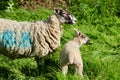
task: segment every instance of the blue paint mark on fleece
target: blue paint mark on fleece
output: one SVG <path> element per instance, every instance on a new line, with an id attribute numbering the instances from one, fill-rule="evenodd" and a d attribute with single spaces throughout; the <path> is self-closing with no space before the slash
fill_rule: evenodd
<path id="1" fill-rule="evenodd" d="M 31 40 L 30 33 L 28 32 L 22 32 L 21 35 L 21 40 L 19 44 L 19 45 L 21 48 L 26 47 L 30 47 L 31 45 Z"/>
<path id="2" fill-rule="evenodd" d="M 31 45 L 31 40 L 30 33 L 28 32 L 22 32 L 21 34 L 20 41 L 18 41 L 14 38 L 18 35 L 15 34 L 15 32 L 8 30 L 4 31 L 1 35 L 0 33 L 0 38 L 3 44 L 3 46 L 7 47 L 11 47 L 14 46 L 22 48 L 31 47 L 32 43 Z M 17 45 L 17 43 L 18 43 L 18 44 Z"/>
<path id="3" fill-rule="evenodd" d="M 2 32 L 4 33 L 0 35 L 2 39 L 3 43 L 3 45 L 7 47 L 12 47 L 10 46 L 16 45 L 16 41 L 14 37 L 16 37 L 14 35 L 16 34 L 12 31 L 4 31 L 6 32 Z"/>

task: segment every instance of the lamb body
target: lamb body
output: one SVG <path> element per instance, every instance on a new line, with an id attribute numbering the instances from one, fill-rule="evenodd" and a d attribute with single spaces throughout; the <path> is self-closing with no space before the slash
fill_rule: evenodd
<path id="1" fill-rule="evenodd" d="M 62 62 L 61 60 L 62 64 L 61 62 L 62 65 L 69 64 L 80 64 L 82 67 L 82 59 L 80 54 L 79 45 L 77 44 L 73 41 L 69 41 L 69 42 L 65 44 L 64 48 L 62 49 L 61 56 L 62 60 L 61 58 Z"/>
<path id="2" fill-rule="evenodd" d="M 89 41 L 88 37 L 81 33 L 76 30 L 75 29 L 76 36 L 77 37 L 75 37 L 70 41 L 67 42 L 64 46 L 60 54 L 61 65 L 63 74 L 66 75 L 68 70 L 68 66 L 71 65 L 75 65 L 75 73 L 77 73 L 81 75 L 83 78 L 83 73 L 82 75 L 83 69 L 83 63 L 81 55 L 79 48 L 85 43 L 89 42 Z M 82 37 L 83 36 L 85 37 Z"/>

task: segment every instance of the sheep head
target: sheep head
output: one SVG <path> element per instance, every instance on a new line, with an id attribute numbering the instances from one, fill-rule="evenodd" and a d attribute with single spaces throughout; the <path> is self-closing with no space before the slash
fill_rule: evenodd
<path id="1" fill-rule="evenodd" d="M 77 19 L 66 10 L 66 8 L 60 9 L 54 8 L 54 12 L 56 16 L 57 15 L 58 18 L 61 23 L 62 23 L 75 24 L 77 20 Z"/>

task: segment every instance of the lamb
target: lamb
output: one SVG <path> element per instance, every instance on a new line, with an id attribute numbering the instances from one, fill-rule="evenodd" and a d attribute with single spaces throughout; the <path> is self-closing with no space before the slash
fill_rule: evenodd
<path id="1" fill-rule="evenodd" d="M 83 44 L 88 43 L 90 42 L 89 38 L 84 34 L 80 32 L 76 29 L 74 29 L 76 35 L 72 40 L 67 42 L 64 46 L 60 54 L 60 58 L 61 62 L 60 61 L 61 65 L 62 71 L 65 76 L 66 76 L 68 70 L 68 66 L 70 65 L 74 65 L 75 67 L 75 73 L 80 74 L 82 78 L 83 76 L 83 74 L 82 74 L 83 70 L 83 63 L 79 48 L 83 45 Z"/>
<path id="2" fill-rule="evenodd" d="M 75 24 L 76 22 L 76 18 L 68 12 L 65 8 L 61 9 L 54 8 L 54 14 L 50 16 L 48 20 L 44 21 L 28 22 L 19 22 L 14 20 L 4 19 L 0 19 L 0 53 L 12 59 L 18 58 L 29 57 L 35 57 L 35 59 L 37 63 L 38 69 L 40 69 L 42 64 L 41 61 L 41 59 L 49 53 L 53 52 L 55 50 L 59 47 L 60 43 L 60 39 L 62 35 L 62 28 L 61 24 L 64 23 L 71 24 Z"/>

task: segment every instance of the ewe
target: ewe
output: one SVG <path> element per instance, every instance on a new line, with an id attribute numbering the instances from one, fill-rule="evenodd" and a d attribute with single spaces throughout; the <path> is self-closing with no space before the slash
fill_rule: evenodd
<path id="1" fill-rule="evenodd" d="M 4 19 L 0 19 L 0 53 L 4 55 L 14 59 L 15 58 L 31 57 L 35 57 L 36 63 L 37 61 L 38 69 L 40 69 L 42 64 L 41 61 L 42 57 L 46 56 L 48 53 L 52 52 L 57 48 L 58 48 L 60 44 L 60 40 L 62 33 L 62 28 L 61 24 L 63 23 L 74 24 L 76 23 L 76 18 L 72 15 L 65 9 L 59 9 L 55 8 L 54 10 L 54 14 L 50 16 L 48 20 L 44 21 L 28 22 L 20 22 L 13 20 Z"/>

